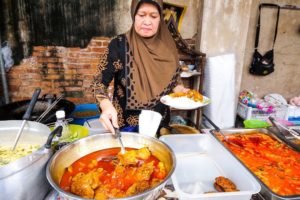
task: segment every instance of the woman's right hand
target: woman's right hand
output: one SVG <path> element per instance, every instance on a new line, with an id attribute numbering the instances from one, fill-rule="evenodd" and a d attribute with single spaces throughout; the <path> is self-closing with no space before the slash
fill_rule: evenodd
<path id="1" fill-rule="evenodd" d="M 118 124 L 117 113 L 117 112 L 113 105 L 109 99 L 103 99 L 100 103 L 100 107 L 102 111 L 100 116 L 99 120 L 102 124 L 106 130 L 108 130 L 113 134 L 115 134 L 115 131 L 114 127 L 117 128 L 119 128 Z"/>

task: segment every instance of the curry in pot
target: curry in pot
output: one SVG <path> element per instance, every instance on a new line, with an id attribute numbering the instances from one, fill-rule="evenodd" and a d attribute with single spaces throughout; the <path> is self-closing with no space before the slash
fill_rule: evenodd
<path id="1" fill-rule="evenodd" d="M 8 164 L 20 158 L 28 155 L 40 148 L 40 145 L 25 145 L 20 144 L 22 145 L 18 145 L 14 151 L 11 150 L 12 147 L 10 146 L 0 146 L 0 167 Z"/>
<path id="2" fill-rule="evenodd" d="M 122 198 L 132 196 L 154 187 L 163 181 L 167 174 L 168 173 L 163 162 L 162 162 L 150 152 L 148 148 L 134 149 L 130 149 L 128 148 L 125 154 L 119 153 L 121 148 L 111 148 L 94 152 L 83 157 L 76 161 L 70 166 L 66 170 L 61 179 L 60 186 L 63 190 L 67 191 L 84 198 L 96 199 L 99 200 L 113 198 Z"/>
<path id="3" fill-rule="evenodd" d="M 283 196 L 300 195 L 300 154 L 287 146 L 287 145 L 266 134 L 258 132 L 253 132 L 248 134 L 233 134 L 229 136 L 229 143 L 222 139 L 222 136 L 218 136 L 227 147 L 267 186 L 267 187 L 275 193 Z"/>

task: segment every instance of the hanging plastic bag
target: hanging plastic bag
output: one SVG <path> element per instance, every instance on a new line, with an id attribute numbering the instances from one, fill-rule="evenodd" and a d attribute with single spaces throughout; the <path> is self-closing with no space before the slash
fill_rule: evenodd
<path id="1" fill-rule="evenodd" d="M 7 73 L 14 64 L 14 60 L 12 58 L 12 51 L 7 41 L 6 41 L 2 43 L 1 51 L 4 63 L 4 66 Z"/>

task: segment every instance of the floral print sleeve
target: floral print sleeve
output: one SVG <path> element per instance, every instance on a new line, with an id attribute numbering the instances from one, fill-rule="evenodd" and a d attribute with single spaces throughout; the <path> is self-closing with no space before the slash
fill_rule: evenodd
<path id="1" fill-rule="evenodd" d="M 119 60 L 118 55 L 118 50 L 116 42 L 118 42 L 114 38 L 110 43 L 108 47 L 103 54 L 100 59 L 100 62 L 97 68 L 97 72 L 95 76 L 94 75 L 93 88 L 93 92 L 95 97 L 99 103 L 104 99 L 109 99 L 108 92 L 108 88 L 114 77 L 114 75 L 117 66 L 116 63 Z"/>

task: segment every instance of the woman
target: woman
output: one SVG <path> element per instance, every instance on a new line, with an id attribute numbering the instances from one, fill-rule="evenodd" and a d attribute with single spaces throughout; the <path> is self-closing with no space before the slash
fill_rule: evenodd
<path id="1" fill-rule="evenodd" d="M 142 109 L 154 110 L 162 114 L 164 123 L 168 123 L 170 115 L 170 111 L 168 107 L 160 103 L 160 97 L 169 93 L 188 90 L 181 85 L 178 85 L 179 75 L 179 61 L 176 46 L 163 20 L 162 13 L 162 0 L 132 0 L 131 13 L 133 24 L 130 30 L 125 34 L 119 35 L 110 42 L 108 49 L 102 58 L 98 68 L 99 72 L 94 81 L 94 92 L 102 111 L 100 119 L 104 127 L 114 133 L 114 127 L 119 128 L 138 125 L 138 117 Z M 108 98 L 107 88 L 112 80 L 114 81 L 113 103 Z"/>

